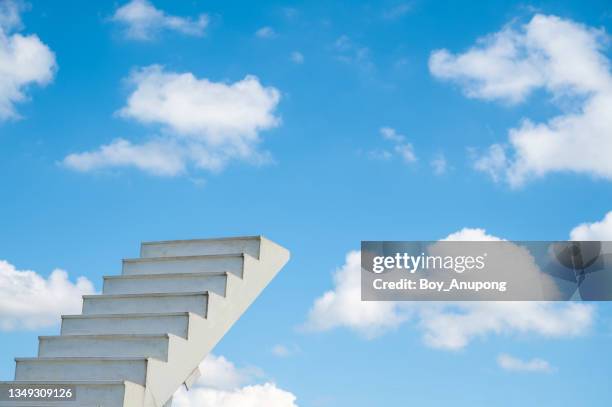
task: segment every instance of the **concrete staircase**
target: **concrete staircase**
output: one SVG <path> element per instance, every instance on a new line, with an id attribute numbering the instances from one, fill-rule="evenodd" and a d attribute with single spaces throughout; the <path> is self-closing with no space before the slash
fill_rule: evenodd
<path id="1" fill-rule="evenodd" d="M 84 295 L 82 315 L 62 315 L 61 335 L 40 337 L 38 358 L 16 358 L 15 384 L 69 384 L 76 387 L 76 402 L 14 402 L 0 401 L 0 406 L 159 407 L 172 405 L 172 396 L 183 383 L 189 388 L 199 376 L 198 366 L 205 357 L 289 259 L 289 251 L 261 236 L 217 239 L 153 242 L 141 244 L 141 258 L 124 260 L 122 275 L 104 277 L 103 295 Z"/>

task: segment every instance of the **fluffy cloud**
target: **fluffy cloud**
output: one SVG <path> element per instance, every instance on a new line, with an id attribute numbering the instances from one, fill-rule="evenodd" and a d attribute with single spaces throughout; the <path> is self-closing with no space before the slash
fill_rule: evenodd
<path id="1" fill-rule="evenodd" d="M 530 360 L 522 360 L 507 354 L 500 354 L 497 360 L 498 364 L 502 369 L 510 371 L 525 372 L 532 372 L 549 373 L 553 371 L 553 369 L 549 363 L 545 360 L 539 358 L 535 358 Z"/>
<path id="2" fill-rule="evenodd" d="M 200 366 L 201 376 L 189 392 L 182 388 L 174 395 L 173 406 L 178 407 L 198 407 L 202 406 L 213 407 L 257 407 L 261 406 L 280 407 L 298 407 L 295 403 L 296 397 L 292 393 L 277 387 L 274 383 L 268 382 L 259 384 L 253 382 L 262 377 L 261 370 L 254 368 L 239 368 L 222 356 L 209 355 Z"/>
<path id="3" fill-rule="evenodd" d="M 55 325 L 60 322 L 60 315 L 79 313 L 82 305 L 82 295 L 93 294 L 94 288 L 91 282 L 84 277 L 79 277 L 74 284 L 68 279 L 68 275 L 65 271 L 57 269 L 52 272 L 47 279 L 32 271 L 20 271 L 6 261 L 0 261 L 0 330 L 7 331 L 22 329 L 37 329 Z"/>
<path id="4" fill-rule="evenodd" d="M 196 386 L 227 390 L 234 389 L 245 385 L 263 376 L 263 372 L 258 368 L 248 367 L 239 368 L 233 363 L 222 356 L 218 356 L 211 354 L 204 360 L 200 366 L 200 370 L 202 374 L 198 380 Z"/>
<path id="5" fill-rule="evenodd" d="M 276 88 L 263 86 L 255 76 L 248 76 L 234 83 L 214 82 L 196 77 L 190 73 L 168 72 L 156 64 L 134 72 L 129 78 L 135 89 L 128 98 L 126 106 L 119 111 L 120 116 L 148 125 L 158 125 L 162 130 L 163 136 L 138 144 L 120 138 L 91 152 L 70 154 L 63 162 L 69 167 L 81 171 L 87 171 L 111 167 L 133 167 L 157 175 L 171 176 L 183 173 L 189 165 L 202 169 L 216 171 L 223 169 L 228 162 L 235 159 L 256 163 L 266 162 L 269 158 L 268 153 L 258 151 L 257 147 L 260 142 L 260 132 L 278 126 L 281 120 L 274 114 L 280 99 L 280 93 Z"/>
<path id="6" fill-rule="evenodd" d="M 379 130 L 383 139 L 389 141 L 394 145 L 392 150 L 385 149 L 373 150 L 368 152 L 369 158 L 386 160 L 390 159 L 396 154 L 400 159 L 406 163 L 412 163 L 416 162 L 417 158 L 415 154 L 413 145 L 406 141 L 406 137 L 403 135 L 398 133 L 394 128 L 388 127 L 383 127 Z"/>
<path id="7" fill-rule="evenodd" d="M 523 185 L 529 178 L 540 177 L 552 172 L 577 172 L 612 180 L 612 161 L 608 159 L 612 151 L 612 117 L 609 113 L 612 108 L 612 78 L 609 61 L 604 52 L 608 38 L 604 31 L 554 16 L 536 15 L 528 23 L 520 26 L 509 25 L 498 32 L 478 40 L 475 46 L 461 54 L 453 54 L 446 50 L 437 50 L 431 54 L 429 65 L 431 73 L 438 78 L 458 83 L 468 97 L 517 104 L 523 102 L 537 89 L 543 89 L 551 96 L 551 100 L 560 107 L 562 113 L 540 124 L 526 118 L 509 132 L 507 143 L 493 145 L 476 160 L 475 168 L 516 187 Z"/>
<path id="8" fill-rule="evenodd" d="M 355 330 L 369 338 L 377 336 L 400 325 L 409 318 L 409 309 L 400 303 L 382 301 L 378 302 L 367 302 L 361 301 L 360 267 L 361 255 L 359 251 L 350 251 L 346 257 L 345 264 L 334 272 L 334 288 L 326 292 L 320 297 L 316 299 L 309 313 L 308 319 L 304 327 L 308 330 L 317 331 L 324 331 L 343 326 Z"/>
<path id="9" fill-rule="evenodd" d="M 612 241 L 612 211 L 609 211 L 602 220 L 591 223 L 584 223 L 574 228 L 570 233 L 570 240 L 588 241 L 590 240 L 599 241 L 597 240 L 606 241 Z"/>
<path id="10" fill-rule="evenodd" d="M 156 8 L 147 0 L 133 0 L 117 9 L 111 20 L 125 26 L 125 32 L 127 37 L 135 40 L 151 40 L 159 31 L 168 30 L 179 32 L 186 35 L 197 36 L 203 35 L 209 22 L 209 17 L 205 14 L 199 15 L 197 19 L 193 19 L 169 15 L 163 11 Z"/>
<path id="11" fill-rule="evenodd" d="M 591 305 L 576 303 L 524 302 L 464 302 L 454 303 L 400 302 L 361 302 L 360 267 L 360 252 L 354 251 L 348 254 L 344 265 L 334 273 L 334 288 L 316 299 L 309 313 L 305 328 L 312 331 L 324 331 L 340 327 L 349 328 L 368 338 L 375 337 L 406 323 L 413 323 L 422 333 L 424 343 L 430 347 L 448 350 L 456 350 L 464 348 L 473 340 L 494 334 L 499 335 L 533 334 L 552 338 L 569 337 L 581 335 L 591 326 L 594 316 L 594 309 Z M 448 236 L 443 240 L 456 240 L 495 241 L 501 239 L 487 234 L 485 230 L 465 228 Z"/>
<path id="12" fill-rule="evenodd" d="M 230 391 L 213 389 L 199 388 L 194 389 L 189 392 L 182 392 L 175 395 L 173 402 L 173 406 L 178 407 L 198 407 L 202 406 L 213 407 L 258 407 L 262 406 L 271 407 L 297 407 L 296 398 L 293 394 L 279 388 L 274 383 L 265 383 L 260 385 L 252 385 Z"/>
<path id="13" fill-rule="evenodd" d="M 26 89 L 32 85 L 45 86 L 53 80 L 56 69 L 55 54 L 35 35 L 24 35 L 14 32 L 22 27 L 20 13 L 23 7 L 21 2 L 8 0 L 0 3 L 0 121 L 20 117 L 15 109 L 15 104 L 27 100 Z"/>

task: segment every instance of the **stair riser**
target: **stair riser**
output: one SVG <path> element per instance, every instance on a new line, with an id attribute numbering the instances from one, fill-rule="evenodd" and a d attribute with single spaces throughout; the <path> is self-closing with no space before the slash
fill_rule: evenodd
<path id="1" fill-rule="evenodd" d="M 230 254 L 245 253 L 259 259 L 260 249 L 260 239 L 224 239 L 222 240 L 213 240 L 193 241 L 175 242 L 145 243 L 141 245 L 141 257 L 145 258 L 158 257 L 192 256 L 197 255 L 224 254 Z"/>
<path id="2" fill-rule="evenodd" d="M 126 380 L 138 384 L 145 385 L 146 377 L 147 361 L 60 361 L 38 360 L 24 361 L 18 360 L 16 367 L 15 380 L 23 380 L 42 381 L 46 380 L 53 381 L 67 381 L 122 380 Z"/>
<path id="3" fill-rule="evenodd" d="M 151 274 L 190 273 L 223 272 L 230 272 L 242 277 L 244 259 L 240 256 L 233 256 L 231 257 L 216 257 L 192 259 L 187 258 L 183 259 L 153 260 L 148 260 L 144 261 L 140 260 L 132 261 L 133 260 L 124 261 L 123 266 L 123 275 Z"/>
<path id="4" fill-rule="evenodd" d="M 19 402 L 18 405 L 24 407 L 34 407 L 51 406 L 60 407 L 64 406 L 81 407 L 108 407 L 139 406 L 143 404 L 144 389 L 140 386 L 131 384 L 127 385 L 121 384 L 78 384 L 74 386 L 76 393 L 76 400 L 69 402 Z M 16 402 L 0 402 L 0 407 L 15 407 Z"/>
<path id="5" fill-rule="evenodd" d="M 224 297 L 225 295 L 227 277 L 224 275 L 210 275 L 212 276 L 174 277 L 167 277 L 161 278 L 153 276 L 149 278 L 117 278 L 105 279 L 103 290 L 104 294 L 133 294 L 156 293 L 172 293 L 183 292 L 206 291 L 214 292 Z"/>
<path id="6" fill-rule="evenodd" d="M 63 319 L 61 331 L 61 335 L 94 335 L 117 334 L 160 334 L 169 333 L 186 339 L 188 335 L 189 318 L 186 316 L 172 316 L 170 317 L 119 318 L 77 318 Z"/>
<path id="7" fill-rule="evenodd" d="M 41 338 L 39 346 L 39 357 L 152 357 L 166 361 L 169 349 L 169 338 L 165 337 L 156 338 L 122 339 L 96 338 L 72 338 L 65 336 L 51 338 Z"/>
<path id="8" fill-rule="evenodd" d="M 192 312 L 202 316 L 206 316 L 208 295 L 189 295 L 185 296 L 160 296 L 140 298 L 85 298 L 83 302 L 83 315 L 100 314 L 116 314 L 139 313 L 189 312 Z"/>

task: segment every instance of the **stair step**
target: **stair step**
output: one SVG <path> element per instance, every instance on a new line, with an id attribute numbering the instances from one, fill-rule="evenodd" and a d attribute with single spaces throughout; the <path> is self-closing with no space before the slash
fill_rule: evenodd
<path id="1" fill-rule="evenodd" d="M 72 401 L 0 401 L 0 407 L 45 407 L 49 406 L 66 407 L 107 407 L 130 406 L 142 406 L 144 402 L 144 387 L 140 385 L 127 381 L 55 381 L 43 380 L 45 381 L 28 381 L 0 382 L 0 385 L 19 386 L 24 385 L 47 387 L 45 386 L 54 385 L 59 387 L 66 386 L 73 386 L 76 394 L 76 400 Z"/>
<path id="2" fill-rule="evenodd" d="M 167 274 L 174 273 L 179 274 L 190 273 L 223 272 L 229 272 L 241 277 L 243 272 L 244 264 L 244 254 L 225 254 L 221 255 L 207 255 L 172 257 L 165 257 L 126 259 L 123 260 L 123 267 L 122 274 L 126 275 L 149 274 Z"/>
<path id="3" fill-rule="evenodd" d="M 72 315 L 68 315 L 62 316 L 61 335 L 77 335 L 142 334 L 162 334 L 167 333 L 175 335 L 182 338 L 188 338 L 190 321 L 193 318 L 200 318 L 199 316 L 185 312 L 178 313 L 152 313 L 140 314 Z"/>
<path id="4" fill-rule="evenodd" d="M 148 358 L 76 358 L 72 357 L 68 358 L 59 357 L 57 358 L 16 358 L 15 380 L 42 381 L 46 380 L 65 381 L 77 380 L 92 381 L 100 380 L 113 381 L 129 381 L 144 386 L 146 382 Z"/>
<path id="5" fill-rule="evenodd" d="M 200 292 L 166 293 L 130 294 L 104 295 L 87 295 L 83 296 L 83 315 L 100 314 L 119 314 L 142 313 L 179 312 L 191 312 L 205 317 L 207 314 L 208 299 L 209 295 L 207 291 Z"/>
<path id="6" fill-rule="evenodd" d="M 153 292 L 158 293 L 171 293 L 201 291 L 210 291 L 225 297 L 227 278 L 227 272 L 215 272 L 213 273 L 185 273 L 128 275 L 112 276 L 104 276 L 103 294 L 141 294 Z"/>
<path id="7" fill-rule="evenodd" d="M 221 254 L 246 253 L 259 260 L 260 252 L 261 236 L 246 236 L 244 237 L 206 239 L 182 240 L 167 241 L 147 242 L 142 243 L 140 254 L 142 258 L 161 257 L 170 257 Z"/>
<path id="8" fill-rule="evenodd" d="M 179 339 L 178 337 L 168 334 L 142 335 L 80 335 L 46 336 L 39 337 L 39 357 L 150 357 L 167 361 L 170 346 L 171 338 Z"/>

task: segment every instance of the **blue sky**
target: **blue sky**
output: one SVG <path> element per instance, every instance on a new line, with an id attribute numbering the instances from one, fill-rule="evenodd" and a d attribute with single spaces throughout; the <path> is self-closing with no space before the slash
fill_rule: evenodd
<path id="1" fill-rule="evenodd" d="M 612 309 L 608 304 L 593 304 L 580 336 L 562 323 L 568 304 L 543 309 L 519 308 L 515 313 L 536 313 L 546 320 L 560 318 L 559 329 L 548 333 L 537 323 L 524 329 L 504 312 L 497 313 L 502 328 L 483 327 L 458 349 L 442 349 L 426 342 L 428 320 L 417 311 L 372 338 L 337 308 L 327 310 L 338 317 L 323 328 L 306 329 L 316 300 L 329 290 L 340 296 L 342 288 L 333 281 L 334 270 L 350 269 L 345 256 L 363 240 L 436 240 L 466 228 L 483 228 L 488 234 L 514 240 L 565 240 L 578 225 L 588 223 L 574 236 L 612 240 L 612 198 L 610 158 L 612 146 L 609 57 L 612 8 L 606 1 L 504 2 L 315 2 L 157 1 L 144 4 L 158 13 L 138 21 L 119 12 L 128 2 L 55 2 L 5 3 L 21 20 L 1 19 L 0 72 L 10 72 L 0 79 L 0 171 L 0 258 L 20 271 L 33 270 L 45 279 L 56 268 L 68 271 L 71 282 L 84 275 L 100 291 L 103 275 L 119 273 L 121 258 L 137 256 L 139 241 L 263 234 L 292 250 L 292 260 L 214 351 L 240 366 L 258 366 L 278 387 L 295 395 L 298 406 L 443 405 L 609 406 L 610 400 Z M 13 357 L 35 355 L 38 335 L 57 332 L 57 325 L 36 322 L 34 330 L 20 326 L 1 330 L 0 378 L 10 379 L 14 371 Z M 3 53 L 16 37 L 27 38 L 36 49 L 32 73 Z M 193 106 L 162 104 L 167 95 L 220 110 L 219 120 L 194 112 L 194 122 L 181 114 Z M 497 359 L 504 353 L 522 361 L 545 360 L 550 369 L 503 369 Z M 0 309 L 0 320 L 11 318 L 8 300 Z M 287 349 L 283 358 L 271 351 L 277 344 Z M 224 114 L 234 107 L 245 110 L 237 117 Z M 392 308 L 375 315 L 375 320 L 399 311 Z M 115 147 L 105 154 L 100 146 Z"/>

